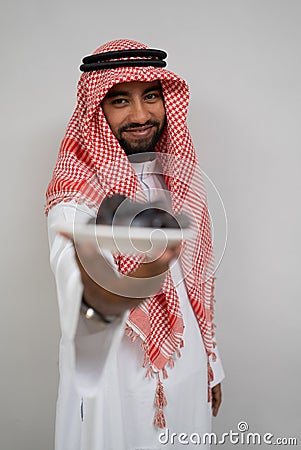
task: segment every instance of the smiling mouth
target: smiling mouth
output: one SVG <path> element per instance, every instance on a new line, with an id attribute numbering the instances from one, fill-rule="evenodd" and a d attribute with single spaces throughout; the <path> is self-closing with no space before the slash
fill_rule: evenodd
<path id="1" fill-rule="evenodd" d="M 129 133 L 134 136 L 143 136 L 149 134 L 149 132 L 153 129 L 154 125 L 146 125 L 148 126 L 144 126 L 135 128 L 130 128 L 123 130 L 123 132 L 128 133 Z"/>

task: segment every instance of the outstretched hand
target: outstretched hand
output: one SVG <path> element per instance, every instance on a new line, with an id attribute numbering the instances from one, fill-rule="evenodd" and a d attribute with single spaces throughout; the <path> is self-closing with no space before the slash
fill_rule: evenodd
<path id="1" fill-rule="evenodd" d="M 134 271 L 126 275 L 118 274 L 110 265 L 96 247 L 89 244 L 74 244 L 76 262 L 79 268 L 84 289 L 83 294 L 86 303 L 98 312 L 104 315 L 121 315 L 126 310 L 134 308 L 148 297 L 157 293 L 160 289 L 171 261 L 179 256 L 181 249 L 181 245 L 171 248 L 166 248 L 157 258 L 147 259 Z"/>

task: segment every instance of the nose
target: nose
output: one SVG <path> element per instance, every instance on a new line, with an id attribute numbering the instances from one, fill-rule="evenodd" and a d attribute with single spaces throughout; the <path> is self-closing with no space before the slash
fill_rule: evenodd
<path id="1" fill-rule="evenodd" d="M 141 125 L 145 123 L 150 119 L 151 115 L 148 109 L 148 105 L 141 99 L 137 99 L 132 102 L 130 112 L 130 118 L 129 118 L 132 123 L 137 123 L 141 124 Z"/>

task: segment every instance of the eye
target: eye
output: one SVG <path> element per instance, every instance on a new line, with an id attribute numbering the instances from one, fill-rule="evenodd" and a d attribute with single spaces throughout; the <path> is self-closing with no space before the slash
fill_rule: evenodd
<path id="1" fill-rule="evenodd" d="M 151 102 L 157 101 L 156 100 L 161 98 L 161 94 L 158 92 L 150 92 L 152 93 L 148 93 L 145 97 L 145 100 Z"/>
<path id="2" fill-rule="evenodd" d="M 115 105 L 123 105 L 127 103 L 127 100 L 124 98 L 116 98 L 112 100 L 112 104 Z"/>

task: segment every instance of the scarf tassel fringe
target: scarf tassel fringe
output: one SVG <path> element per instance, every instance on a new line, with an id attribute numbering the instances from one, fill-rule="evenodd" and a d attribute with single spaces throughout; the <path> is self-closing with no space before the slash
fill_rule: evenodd
<path id="1" fill-rule="evenodd" d="M 163 386 L 160 379 L 159 374 L 158 375 L 158 380 L 155 397 L 155 401 L 156 411 L 154 419 L 154 425 L 159 428 L 161 429 L 166 427 L 166 422 L 163 410 L 163 408 L 167 405 L 167 401 L 164 392 Z"/>

